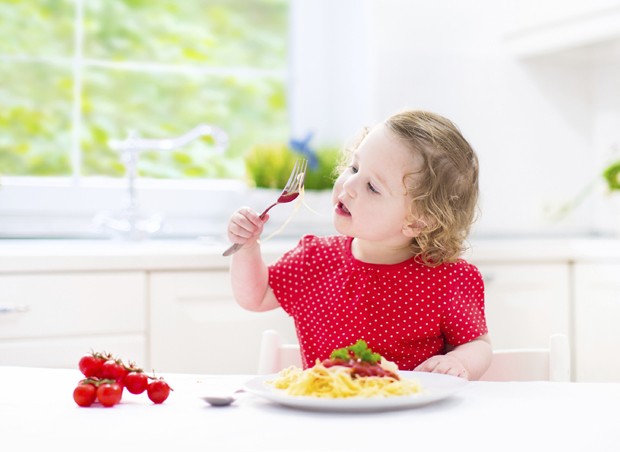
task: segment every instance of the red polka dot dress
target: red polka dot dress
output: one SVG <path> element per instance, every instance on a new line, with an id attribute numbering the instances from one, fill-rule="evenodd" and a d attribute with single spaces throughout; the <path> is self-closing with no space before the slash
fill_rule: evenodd
<path id="1" fill-rule="evenodd" d="M 343 236 L 319 237 L 308 235 L 302 238 L 297 246 L 269 267 L 269 284 L 283 309 L 294 319 L 300 344 L 304 367 L 313 366 L 316 360 L 327 359 L 332 350 L 353 344 L 359 339 L 364 339 L 372 349 L 399 366 L 400 370 L 411 370 L 430 357 L 444 352 L 446 344 L 457 346 L 487 333 L 484 311 L 484 288 L 482 278 L 476 267 L 462 260 L 433 267 L 425 266 L 414 258 L 395 265 L 368 264 L 357 260 L 351 253 L 352 238 Z"/>

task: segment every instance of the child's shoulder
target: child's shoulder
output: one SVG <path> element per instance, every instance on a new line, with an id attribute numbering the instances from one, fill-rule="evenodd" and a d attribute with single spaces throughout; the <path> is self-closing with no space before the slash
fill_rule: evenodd
<path id="1" fill-rule="evenodd" d="M 453 262 L 444 263 L 443 265 L 447 267 L 453 276 L 458 276 L 463 277 L 468 279 L 473 278 L 482 278 L 481 274 L 478 268 L 473 264 L 461 258 Z"/>

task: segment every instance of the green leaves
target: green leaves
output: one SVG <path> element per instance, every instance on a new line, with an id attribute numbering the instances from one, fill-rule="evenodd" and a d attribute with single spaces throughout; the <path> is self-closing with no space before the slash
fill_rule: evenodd
<path id="1" fill-rule="evenodd" d="M 340 348 L 342 349 L 337 349 L 332 352 L 330 356 L 331 359 L 337 359 L 345 361 L 348 361 L 351 357 L 348 348 Z"/>
<path id="2" fill-rule="evenodd" d="M 245 157 L 246 170 L 251 183 L 256 187 L 281 189 L 285 186 L 295 162 L 301 155 L 291 150 L 287 145 L 281 144 L 259 145 L 253 147 Z M 335 172 L 340 153 L 338 148 L 325 147 L 317 150 L 318 166 L 315 170 L 308 167 L 304 183 L 305 190 L 324 190 L 331 189 L 333 185 Z"/>
<path id="3" fill-rule="evenodd" d="M 620 161 L 619 161 L 612 164 L 606 168 L 603 174 L 604 179 L 607 183 L 609 190 L 613 191 L 614 190 L 620 190 Z"/>
<path id="4" fill-rule="evenodd" d="M 377 353 L 373 353 L 364 340 L 360 339 L 354 345 L 334 350 L 329 357 L 332 359 L 341 359 L 346 361 L 350 359 L 358 360 L 363 362 L 367 362 L 371 364 L 375 364 L 381 360 L 381 355 Z"/>
<path id="5" fill-rule="evenodd" d="M 76 4 L 75 0 L 0 1 L 0 78 L 4 88 L 0 93 L 0 174 L 16 176 L 64 176 L 71 175 L 123 177 L 125 171 L 120 156 L 109 148 L 109 139 L 123 140 L 133 131 L 143 138 L 161 138 L 178 136 L 199 124 L 214 124 L 226 131 L 231 143 L 224 155 L 213 155 L 208 139 L 197 140 L 174 153 L 145 152 L 140 159 L 140 176 L 160 178 L 243 178 L 243 155 L 257 143 L 285 142 L 289 135 L 287 104 L 288 1 L 204 0 L 181 2 L 174 0 L 90 0 L 83 3 L 83 47 L 78 55 L 74 35 Z M 75 93 L 74 65 L 81 65 L 81 91 Z M 80 121 L 72 123 L 77 104 L 80 108 Z M 72 158 L 71 152 L 80 152 L 80 159 Z"/>

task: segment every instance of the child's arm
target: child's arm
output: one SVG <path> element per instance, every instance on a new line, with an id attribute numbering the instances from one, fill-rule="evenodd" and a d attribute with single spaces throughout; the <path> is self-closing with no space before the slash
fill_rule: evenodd
<path id="1" fill-rule="evenodd" d="M 469 342 L 455 347 L 450 351 L 444 355 L 437 355 L 430 358 L 418 366 L 415 370 L 422 371 L 448 374 L 457 376 L 471 380 L 478 380 L 488 368 L 491 362 L 492 355 L 492 351 L 490 339 L 488 335 L 483 335 Z"/>
<path id="2" fill-rule="evenodd" d="M 261 219 L 257 213 L 247 208 L 242 208 L 231 217 L 228 227 L 228 238 L 235 243 L 242 243 L 243 247 L 232 256 L 230 268 L 231 282 L 234 296 L 238 304 L 244 308 L 253 311 L 264 311 L 276 308 L 279 304 L 268 284 L 268 269 L 262 258 L 260 246 L 258 239 L 268 218 Z"/>

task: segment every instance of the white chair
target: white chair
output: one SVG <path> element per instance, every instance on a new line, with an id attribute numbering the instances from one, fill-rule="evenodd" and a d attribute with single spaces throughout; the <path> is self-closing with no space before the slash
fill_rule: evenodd
<path id="1" fill-rule="evenodd" d="M 507 349 L 494 351 L 490 367 L 480 379 L 480 381 L 570 381 L 570 350 L 567 336 L 560 334 L 555 334 L 550 337 L 550 348 Z M 274 330 L 265 330 L 262 335 L 258 368 L 258 374 L 272 374 L 292 365 L 302 367 L 299 344 L 283 343 L 280 334 Z"/>
<path id="2" fill-rule="evenodd" d="M 490 367 L 480 379 L 480 381 L 545 381 L 566 382 L 570 381 L 570 369 L 571 365 L 569 344 L 567 336 L 562 334 L 555 334 L 550 337 L 549 348 L 531 348 L 496 350 L 495 349 Z"/>
<path id="3" fill-rule="evenodd" d="M 299 344 L 290 344 L 284 343 L 280 334 L 274 330 L 265 330 L 262 334 L 259 356 L 258 370 L 257 372 L 259 375 L 272 374 L 276 373 L 283 369 L 292 365 L 302 368 L 300 349 Z"/>

